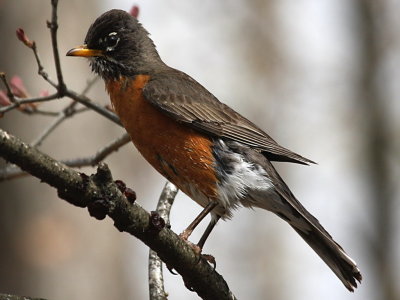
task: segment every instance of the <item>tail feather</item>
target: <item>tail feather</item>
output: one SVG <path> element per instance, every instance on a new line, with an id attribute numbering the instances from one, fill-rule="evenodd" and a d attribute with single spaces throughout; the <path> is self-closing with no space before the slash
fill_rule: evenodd
<path id="1" fill-rule="evenodd" d="M 284 182 L 270 162 L 266 160 L 265 166 L 274 185 L 275 190 L 279 195 L 283 207 L 279 209 L 272 209 L 269 207 L 262 207 L 270 210 L 288 222 L 296 231 L 321 258 L 331 269 L 343 283 L 348 290 L 353 292 L 357 285 L 357 281 L 361 283 L 362 277 L 360 271 L 354 261 L 348 256 L 340 245 L 335 242 L 331 236 L 323 227 L 315 217 L 305 209 L 303 205 L 298 201 Z"/>
<path id="2" fill-rule="evenodd" d="M 253 182 L 247 181 L 246 192 L 245 197 L 241 198 L 241 204 L 248 207 L 254 206 L 271 211 L 290 224 L 296 231 L 333 271 L 349 291 L 353 291 L 357 286 L 357 281 L 361 283 L 362 277 L 360 271 L 355 263 L 333 239 L 314 216 L 305 209 L 303 205 L 299 202 L 282 179 L 266 156 L 250 148 L 239 143 L 226 141 L 227 148 L 226 152 L 240 153 L 242 159 L 255 167 L 252 169 L 246 170 L 256 177 L 258 184 L 265 184 L 260 186 L 254 186 Z M 260 179 L 261 175 L 267 178 Z M 264 170 L 260 171 L 259 166 Z"/>
<path id="3" fill-rule="evenodd" d="M 324 261 L 343 283 L 348 290 L 352 292 L 357 288 L 357 281 L 361 283 L 362 276 L 356 264 L 344 251 L 339 244 L 336 243 L 331 237 L 324 234 L 319 230 L 313 227 L 311 231 L 305 232 L 301 229 L 296 228 L 295 226 L 291 225 L 294 229 L 320 257 Z"/>

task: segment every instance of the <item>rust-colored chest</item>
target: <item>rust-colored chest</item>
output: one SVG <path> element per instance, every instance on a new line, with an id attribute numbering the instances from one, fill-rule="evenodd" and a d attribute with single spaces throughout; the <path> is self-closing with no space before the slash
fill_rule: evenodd
<path id="1" fill-rule="evenodd" d="M 204 135 L 180 123 L 165 115 L 146 100 L 142 95 L 142 90 L 150 78 L 146 75 L 139 75 L 132 79 L 122 78 L 117 81 L 106 81 L 106 87 L 109 93 L 114 108 L 127 132 L 129 133 L 134 144 L 147 161 L 163 175 L 196 201 L 201 202 L 194 194 L 199 192 L 209 199 L 215 199 L 217 195 L 217 180 L 215 170 L 215 160 L 212 153 L 212 141 Z"/>

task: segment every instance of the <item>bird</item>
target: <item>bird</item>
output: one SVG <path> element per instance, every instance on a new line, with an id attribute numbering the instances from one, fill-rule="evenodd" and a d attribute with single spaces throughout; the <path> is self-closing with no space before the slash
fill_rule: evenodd
<path id="1" fill-rule="evenodd" d="M 219 219 L 227 220 L 231 218 L 234 210 L 240 207 L 259 208 L 272 212 L 288 223 L 330 268 L 342 282 L 348 290 L 353 292 L 362 279 L 361 272 L 355 262 L 295 197 L 276 170 L 271 162 L 286 162 L 308 165 L 314 162 L 280 145 L 260 128 L 227 105 L 221 102 L 203 86 L 187 74 L 171 67 L 163 62 L 148 32 L 137 19 L 123 10 L 114 9 L 104 13 L 96 19 L 88 29 L 83 45 L 74 48 L 67 52 L 66 56 L 87 57 L 92 70 L 103 78 L 113 108 L 138 151 L 157 171 L 202 207 L 202 211 L 180 236 L 187 241 L 196 226 L 210 213 L 211 221 L 196 246 L 201 250 L 206 240 Z"/>

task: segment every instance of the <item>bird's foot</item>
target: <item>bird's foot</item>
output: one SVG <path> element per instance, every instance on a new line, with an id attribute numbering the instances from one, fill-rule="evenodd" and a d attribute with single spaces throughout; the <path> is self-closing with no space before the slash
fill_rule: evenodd
<path id="1" fill-rule="evenodd" d="M 180 235 L 179 233 L 179 237 L 185 241 L 186 242 L 188 242 L 188 239 L 191 234 L 193 231 L 194 230 L 185 229 Z"/>
<path id="2" fill-rule="evenodd" d="M 191 232 L 189 232 L 186 230 L 184 230 L 179 236 L 181 239 L 185 241 L 185 243 L 189 245 L 193 250 L 196 254 L 200 255 L 202 251 L 202 248 L 195 244 L 189 241 L 188 238 L 189 237 Z"/>
<path id="3" fill-rule="evenodd" d="M 204 259 L 213 266 L 214 269 L 216 269 L 216 262 L 215 257 L 209 254 L 201 254 L 201 257 Z"/>
<path id="4" fill-rule="evenodd" d="M 188 238 L 190 235 L 192 233 L 185 230 L 179 235 L 192 249 L 198 256 L 199 254 L 199 262 L 201 258 L 206 260 L 206 261 L 212 265 L 213 265 L 214 269 L 216 268 L 216 262 L 215 257 L 209 254 L 202 254 L 202 249 L 200 246 L 189 241 Z"/>

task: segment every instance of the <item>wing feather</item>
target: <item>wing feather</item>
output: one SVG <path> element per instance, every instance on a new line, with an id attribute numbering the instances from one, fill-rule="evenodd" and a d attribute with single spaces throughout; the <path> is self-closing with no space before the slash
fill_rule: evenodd
<path id="1" fill-rule="evenodd" d="M 268 135 L 254 124 L 220 101 L 192 78 L 182 72 L 173 69 L 154 75 L 146 85 L 143 90 L 143 94 L 146 100 L 163 112 L 176 120 L 187 124 L 193 128 L 215 136 L 239 142 L 249 146 L 261 152 L 269 159 L 273 161 L 284 161 L 304 164 L 315 163 L 281 146 Z"/>

